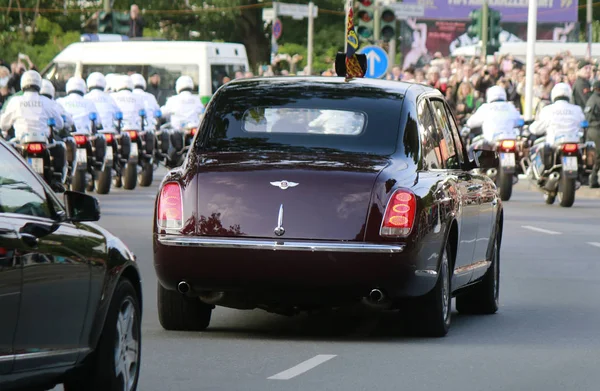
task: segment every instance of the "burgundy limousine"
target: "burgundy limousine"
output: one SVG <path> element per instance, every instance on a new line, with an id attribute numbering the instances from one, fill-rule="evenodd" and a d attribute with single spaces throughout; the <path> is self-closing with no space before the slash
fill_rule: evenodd
<path id="1" fill-rule="evenodd" d="M 153 231 L 154 263 L 158 279 L 158 306 L 160 322 L 167 330 L 202 330 L 208 327 L 214 306 L 242 309 L 262 309 L 282 315 L 359 303 L 377 308 L 405 310 L 412 329 L 428 336 L 445 336 L 450 326 L 452 297 L 459 313 L 493 314 L 498 310 L 499 259 L 504 211 L 494 183 L 479 171 L 498 166 L 497 154 L 489 151 L 475 151 L 472 161 L 462 144 L 455 118 L 440 92 L 422 85 L 381 80 L 308 77 L 243 79 L 226 84 L 213 96 L 183 166 L 169 172 L 162 182 L 157 196 Z"/>

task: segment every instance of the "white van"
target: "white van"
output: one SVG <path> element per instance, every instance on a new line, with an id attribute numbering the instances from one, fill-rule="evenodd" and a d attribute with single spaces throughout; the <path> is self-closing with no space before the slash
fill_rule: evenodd
<path id="1" fill-rule="evenodd" d="M 52 81 L 56 88 L 57 96 L 65 95 L 65 84 L 70 77 L 77 75 L 86 78 L 90 73 L 98 71 L 104 74 L 113 73 L 140 73 L 148 80 L 154 73 L 160 76 L 158 95 L 159 104 L 164 104 L 167 97 L 175 94 L 175 81 L 179 76 L 188 75 L 193 79 L 202 102 L 206 105 L 212 95 L 223 83 L 224 76 L 234 80 L 235 73 L 249 71 L 249 66 L 246 50 L 244 44 L 189 41 L 125 41 L 121 42 L 83 42 L 71 44 L 55 57 L 51 63 L 42 71 L 42 76 Z"/>

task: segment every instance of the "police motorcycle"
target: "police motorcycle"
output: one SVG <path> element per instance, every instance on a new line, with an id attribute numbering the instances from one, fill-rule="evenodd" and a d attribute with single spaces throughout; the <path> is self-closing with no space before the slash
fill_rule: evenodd
<path id="1" fill-rule="evenodd" d="M 91 122 L 91 134 L 80 132 L 76 130 L 71 134 L 75 141 L 76 149 L 72 152 L 68 152 L 69 171 L 71 179 L 70 184 L 71 190 L 81 192 L 96 190 L 100 194 L 105 194 L 109 192 L 110 188 L 110 180 L 106 183 L 107 176 L 110 178 L 113 161 L 113 156 L 106 156 L 107 145 L 106 140 L 103 134 L 99 133 L 96 125 L 97 113 L 90 113 L 88 117 Z"/>
<path id="2" fill-rule="evenodd" d="M 545 137 L 538 138 L 533 144 L 529 158 L 530 163 L 529 176 L 530 181 L 543 193 L 546 204 L 554 204 L 557 196 L 561 207 L 571 207 L 575 200 L 575 193 L 581 186 L 580 179 L 586 170 L 586 163 L 583 158 L 582 149 L 595 153 L 594 145 L 580 141 L 585 139 L 585 130 L 588 126 L 587 121 L 583 121 L 580 125 L 582 129 L 579 134 L 579 140 L 570 139 L 565 136 L 558 137 L 554 146 L 544 145 Z"/>
<path id="3" fill-rule="evenodd" d="M 139 182 L 140 186 L 146 187 L 150 186 L 153 180 L 153 173 L 154 169 L 153 165 L 154 153 L 154 135 L 152 131 L 146 131 L 147 123 L 145 110 L 141 109 L 139 113 L 142 120 L 142 129 L 139 131 L 132 129 L 125 129 L 131 140 L 131 147 L 128 162 L 125 171 L 123 181 L 123 187 L 129 190 L 134 189 Z M 138 172 L 138 166 L 142 169 Z"/>
<path id="4" fill-rule="evenodd" d="M 113 185 L 117 188 L 123 187 L 123 178 L 128 166 L 129 157 L 131 150 L 131 140 L 128 132 L 123 130 L 123 113 L 118 111 L 115 115 L 116 126 L 115 124 L 116 132 L 112 137 L 113 158 L 115 173 L 113 180 Z M 131 164 L 135 167 L 135 164 Z"/>
<path id="5" fill-rule="evenodd" d="M 172 165 L 169 156 L 169 152 L 171 144 L 171 131 L 170 124 L 168 123 L 161 124 L 162 113 L 160 109 L 154 112 L 154 117 L 156 118 L 154 134 L 155 138 L 155 142 L 154 159 L 155 167 L 157 167 L 159 163 L 163 163 L 167 168 L 173 168 L 177 166 Z"/>
<path id="6" fill-rule="evenodd" d="M 67 182 L 67 168 L 65 163 L 61 164 L 62 168 L 56 166 L 61 163 L 55 161 L 55 158 L 49 150 L 60 145 L 55 140 L 56 132 L 55 130 L 56 122 L 54 118 L 49 118 L 47 122 L 50 131 L 48 135 L 35 131 L 29 131 L 23 135 L 20 139 L 13 138 L 8 141 L 21 155 L 30 167 L 44 179 L 51 187 L 56 192 L 65 192 L 64 184 Z"/>

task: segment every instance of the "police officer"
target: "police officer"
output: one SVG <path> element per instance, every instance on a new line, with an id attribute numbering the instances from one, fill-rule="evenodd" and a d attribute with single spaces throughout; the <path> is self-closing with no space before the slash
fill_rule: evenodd
<path id="1" fill-rule="evenodd" d="M 135 73 L 130 76 L 134 86 L 133 94 L 142 96 L 144 103 L 145 110 L 148 123 L 153 128 L 155 124 L 154 112 L 160 109 L 160 107 L 154 95 L 146 91 L 147 86 L 144 78 L 141 74 Z"/>
<path id="2" fill-rule="evenodd" d="M 84 96 L 87 91 L 87 87 L 85 81 L 79 77 L 71 77 L 66 84 L 66 88 L 67 96 L 58 99 L 57 102 L 64 107 L 65 110 L 73 116 L 76 132 L 81 133 L 92 134 L 92 123 L 90 119 L 90 114 L 94 113 L 98 116 L 98 111 L 95 105 L 92 101 L 84 99 Z M 95 122 L 97 127 L 102 123 L 99 117 L 97 117 Z"/>
<path id="3" fill-rule="evenodd" d="M 15 96 L 7 102 L 7 105 L 0 119 L 0 127 L 2 131 L 7 132 L 14 127 L 14 137 L 18 140 L 26 133 L 30 131 L 35 131 L 44 134 L 49 135 L 49 130 L 47 122 L 49 118 L 54 118 L 55 122 L 57 128 L 62 128 L 64 124 L 60 113 L 53 104 L 39 94 L 42 83 L 42 79 L 38 72 L 31 70 L 26 72 L 22 75 L 20 84 L 23 94 Z"/>
<path id="4" fill-rule="evenodd" d="M 179 130 L 186 126 L 199 127 L 200 117 L 204 111 L 204 106 L 197 95 L 193 95 L 194 85 L 192 78 L 188 76 L 180 76 L 176 82 L 176 89 L 177 95 L 171 96 L 162 108 L 162 113 L 165 118 L 170 118 L 170 122 L 173 129 Z"/>
<path id="5" fill-rule="evenodd" d="M 573 93 L 570 86 L 565 83 L 558 83 L 552 88 L 551 95 L 552 104 L 545 106 L 541 111 L 538 119 L 532 123 L 529 129 L 530 133 L 537 136 L 541 136 L 545 134 L 545 142 L 534 145 L 531 149 L 531 154 L 543 147 L 544 164 L 545 168 L 551 164 L 549 160 L 554 146 L 559 143 L 579 142 L 579 132 L 581 128 L 581 124 L 585 119 L 583 111 L 578 105 L 570 104 L 570 99 Z"/>
<path id="6" fill-rule="evenodd" d="M 584 111 L 585 117 L 589 124 L 589 127 L 587 131 L 587 141 L 593 141 L 595 144 L 597 149 L 600 148 L 600 81 L 596 81 L 594 84 L 594 92 L 588 100 Z M 597 153 L 590 177 L 590 188 L 600 188 L 598 177 L 598 172 L 600 169 L 600 154 Z"/>
<path id="7" fill-rule="evenodd" d="M 60 130 L 64 125 L 62 117 L 55 104 L 45 97 L 40 95 L 42 84 L 42 79 L 39 73 L 33 70 L 24 72 L 21 78 L 20 85 L 23 95 L 14 96 L 11 100 L 7 102 L 7 106 L 0 119 L 0 129 L 5 132 L 14 129 L 14 136 L 18 141 L 27 133 L 34 131 L 49 137 L 50 131 L 48 124 L 48 119 L 53 118 L 55 122 L 55 126 Z M 53 159 L 54 168 L 57 173 L 61 172 L 66 173 L 65 144 L 49 138 L 49 151 Z"/>
<path id="8" fill-rule="evenodd" d="M 516 139 L 518 135 L 516 128 L 520 119 L 520 114 L 512 103 L 507 102 L 506 90 L 500 86 L 491 86 L 486 93 L 486 103 L 480 106 L 478 110 L 468 119 L 467 126 L 472 129 L 482 127 L 482 138 L 472 144 L 471 149 L 488 149 L 490 150 L 494 148 L 494 142 L 500 138 L 512 138 Z"/>
<path id="9" fill-rule="evenodd" d="M 130 76 L 124 75 L 119 75 L 115 80 L 112 87 L 116 91 L 111 96 L 119 108 L 123 115 L 122 123 L 125 130 L 132 130 L 141 131 L 142 128 L 141 123 L 140 111 L 145 110 L 143 97 L 133 93 L 134 86 Z"/>
<path id="10" fill-rule="evenodd" d="M 113 98 L 109 94 L 105 92 L 106 82 L 104 75 L 98 72 L 92 72 L 87 79 L 87 87 L 89 91 L 83 98 L 94 103 L 103 126 L 103 130 L 109 132 L 115 132 L 114 121 L 116 115 L 120 110 Z"/>
<path id="11" fill-rule="evenodd" d="M 55 105 L 55 109 L 59 111 L 64 122 L 64 129 L 68 130 L 68 132 L 62 134 L 67 137 L 69 131 L 71 130 L 74 125 L 72 116 L 59 104 L 54 100 L 55 94 L 55 88 L 53 83 L 46 79 L 42 79 L 42 86 L 39 94 L 51 100 L 49 104 Z"/>

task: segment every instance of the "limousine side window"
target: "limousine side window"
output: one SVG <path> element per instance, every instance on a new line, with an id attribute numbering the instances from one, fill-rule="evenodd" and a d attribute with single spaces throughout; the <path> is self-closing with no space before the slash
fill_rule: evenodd
<path id="1" fill-rule="evenodd" d="M 440 143 L 438 131 L 434 122 L 431 110 L 426 99 L 422 99 L 418 104 L 417 111 L 418 109 L 419 128 L 421 137 L 422 151 L 424 169 L 442 169 L 443 167 L 441 157 L 441 152 L 439 147 Z"/>

